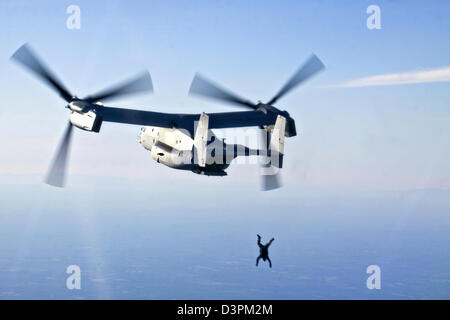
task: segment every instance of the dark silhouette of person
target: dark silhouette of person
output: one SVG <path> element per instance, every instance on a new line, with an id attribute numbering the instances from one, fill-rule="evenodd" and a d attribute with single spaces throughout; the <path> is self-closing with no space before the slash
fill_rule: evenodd
<path id="1" fill-rule="evenodd" d="M 259 261 L 262 257 L 263 261 L 264 261 L 268 260 L 270 268 L 272 268 L 272 264 L 270 259 L 268 255 L 268 249 L 271 244 L 274 240 L 274 238 L 272 238 L 269 242 L 264 245 L 261 244 L 261 237 L 258 233 L 257 238 L 258 236 L 257 244 L 260 249 L 260 255 L 257 257 L 256 262 L 256 266 L 258 266 L 259 262 Z"/>

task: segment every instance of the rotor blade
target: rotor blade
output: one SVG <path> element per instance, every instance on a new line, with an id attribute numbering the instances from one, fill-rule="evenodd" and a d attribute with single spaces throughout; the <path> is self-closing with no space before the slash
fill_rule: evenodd
<path id="1" fill-rule="evenodd" d="M 204 78 L 198 74 L 196 74 L 192 82 L 189 92 L 189 94 L 194 94 L 204 96 L 211 98 L 244 106 L 253 109 L 257 108 L 255 104 L 236 95 L 220 87 L 208 80 Z"/>
<path id="2" fill-rule="evenodd" d="M 150 72 L 146 71 L 141 74 L 129 80 L 93 95 L 86 97 L 85 100 L 92 102 L 103 101 L 108 99 L 117 98 L 121 96 L 142 92 L 153 92 L 153 87 L 151 78 L 149 73 Z"/>
<path id="3" fill-rule="evenodd" d="M 45 180 L 45 183 L 57 187 L 63 187 L 65 180 L 65 172 L 67 164 L 67 160 L 73 128 L 72 124 L 69 122 L 68 126 L 64 134 L 63 138 L 61 142 L 55 158 Z"/>
<path id="4" fill-rule="evenodd" d="M 270 165 L 270 156 L 264 156 L 264 162 L 260 166 L 260 173 L 261 177 L 260 182 L 260 187 L 262 191 L 267 191 L 277 189 L 282 186 L 281 181 L 280 169 Z M 262 145 L 261 148 L 267 150 L 271 136 L 271 135 L 266 129 L 260 130 L 261 134 L 260 137 Z"/>
<path id="5" fill-rule="evenodd" d="M 322 62 L 317 56 L 313 54 L 302 67 L 300 67 L 297 71 L 285 85 L 281 89 L 267 104 L 272 105 L 280 98 L 282 97 L 291 90 L 317 73 L 325 68 Z"/>
<path id="6" fill-rule="evenodd" d="M 68 102 L 72 99 L 72 95 L 64 86 L 40 60 L 36 56 L 28 45 L 29 44 L 24 44 L 11 56 L 11 60 L 12 59 L 26 67 L 36 75 L 46 82 L 49 86 L 56 90 L 60 95 L 60 96 Z"/>

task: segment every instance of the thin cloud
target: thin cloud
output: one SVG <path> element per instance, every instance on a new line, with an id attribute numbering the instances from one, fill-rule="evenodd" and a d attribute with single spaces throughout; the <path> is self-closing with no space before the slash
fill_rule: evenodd
<path id="1" fill-rule="evenodd" d="M 341 84 L 334 85 L 331 87 L 348 88 L 357 87 L 380 86 L 396 85 L 409 84 L 424 83 L 439 82 L 450 82 L 450 67 L 444 67 L 435 69 L 420 71 L 407 72 L 403 73 L 385 74 L 366 77 L 361 78 L 348 81 Z"/>

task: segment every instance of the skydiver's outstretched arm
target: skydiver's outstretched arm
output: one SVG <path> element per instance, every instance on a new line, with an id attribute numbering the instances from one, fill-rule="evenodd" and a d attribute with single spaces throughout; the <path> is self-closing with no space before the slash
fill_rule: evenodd
<path id="1" fill-rule="evenodd" d="M 268 256 L 267 259 L 269 263 L 270 268 L 272 268 L 272 264 L 270 259 Z"/>
<path id="2" fill-rule="evenodd" d="M 260 247 L 262 247 L 261 241 L 261 237 L 258 233 L 257 237 L 258 237 L 257 243 L 258 247 L 262 248 Z"/>
<path id="3" fill-rule="evenodd" d="M 274 240 L 274 238 L 272 238 L 266 245 L 267 248 L 271 245 Z"/>
<path id="4" fill-rule="evenodd" d="M 259 261 L 261 258 L 261 256 L 258 256 L 256 260 L 256 266 L 258 266 L 259 262 Z"/>

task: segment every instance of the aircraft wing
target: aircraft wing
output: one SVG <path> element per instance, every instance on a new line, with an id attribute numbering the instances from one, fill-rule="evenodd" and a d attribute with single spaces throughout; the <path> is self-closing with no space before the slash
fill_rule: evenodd
<path id="1" fill-rule="evenodd" d="M 148 126 L 154 126 L 170 128 L 183 128 L 193 132 L 194 128 L 194 122 L 200 120 L 200 114 L 176 114 L 137 110 L 117 108 L 103 106 L 97 110 L 103 118 L 103 121 Z M 209 129 L 215 129 L 269 125 L 274 125 L 277 116 L 270 113 L 265 113 L 261 111 L 242 111 L 240 112 L 235 112 L 213 113 L 207 114 L 209 118 Z"/>
<path id="2" fill-rule="evenodd" d="M 276 120 L 276 115 L 269 113 L 265 113 L 261 111 L 255 110 L 257 111 L 248 111 L 216 113 L 207 114 L 209 117 L 209 129 L 215 129 L 241 127 L 256 126 L 269 125 L 273 125 Z"/>
<path id="3" fill-rule="evenodd" d="M 154 126 L 170 128 L 175 126 L 179 120 L 178 115 L 174 114 L 163 113 L 147 111 L 128 109 L 109 107 L 103 106 L 100 108 L 98 108 L 100 114 L 103 118 L 103 121 L 130 124 L 148 126 Z"/>

